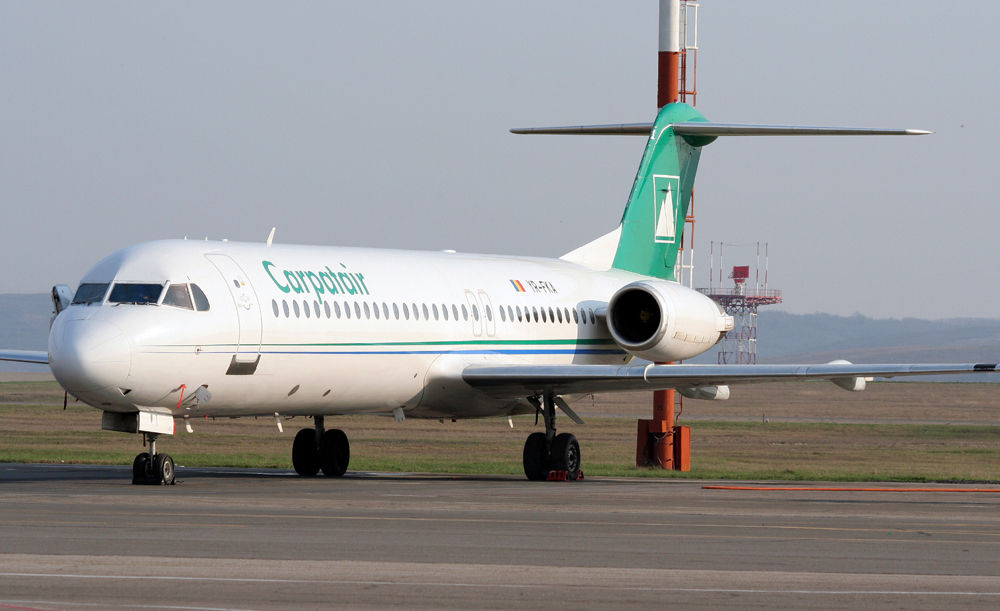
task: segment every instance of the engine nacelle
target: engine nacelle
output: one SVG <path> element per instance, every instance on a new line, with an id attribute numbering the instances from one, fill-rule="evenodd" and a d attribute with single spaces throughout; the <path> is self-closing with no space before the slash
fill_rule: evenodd
<path id="1" fill-rule="evenodd" d="M 733 317 L 726 315 L 721 307 L 708 297 L 676 283 L 652 280 L 631 283 L 617 291 L 609 302 L 606 317 L 607 325 L 615 341 L 624 349 L 638 357 L 656 362 L 667 362 L 689 359 L 708 350 L 720 340 L 725 333 L 733 328 Z"/>

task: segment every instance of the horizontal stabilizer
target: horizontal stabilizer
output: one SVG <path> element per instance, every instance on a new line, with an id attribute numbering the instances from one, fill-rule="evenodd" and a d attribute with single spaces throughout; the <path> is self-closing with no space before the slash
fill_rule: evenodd
<path id="1" fill-rule="evenodd" d="M 933 133 L 925 130 L 846 127 L 801 126 L 744 124 L 706 122 L 679 122 L 671 124 L 674 133 L 684 136 L 704 136 L 708 137 L 729 136 L 790 136 L 843 135 L 855 136 L 862 135 L 925 135 Z M 632 135 L 649 136 L 653 127 L 653 123 L 632 123 L 624 124 L 590 125 L 528 128 L 516 128 L 509 130 L 515 134 L 582 135 Z"/>

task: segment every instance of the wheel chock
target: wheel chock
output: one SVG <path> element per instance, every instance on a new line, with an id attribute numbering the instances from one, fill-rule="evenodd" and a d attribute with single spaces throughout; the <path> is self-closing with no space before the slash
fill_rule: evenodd
<path id="1" fill-rule="evenodd" d="M 548 472 L 547 481 L 567 481 L 568 477 L 568 472 L 564 470 L 552 470 Z"/>

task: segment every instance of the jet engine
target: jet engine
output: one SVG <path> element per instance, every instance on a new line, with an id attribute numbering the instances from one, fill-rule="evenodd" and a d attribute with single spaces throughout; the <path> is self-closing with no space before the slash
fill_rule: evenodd
<path id="1" fill-rule="evenodd" d="M 705 352 L 718 342 L 726 332 L 733 328 L 733 318 L 727 315 L 719 305 L 706 296 L 676 283 L 652 280 L 631 283 L 618 290 L 609 301 L 606 317 L 607 325 L 615 341 L 624 349 L 638 357 L 656 362 L 666 362 L 684 360 Z"/>

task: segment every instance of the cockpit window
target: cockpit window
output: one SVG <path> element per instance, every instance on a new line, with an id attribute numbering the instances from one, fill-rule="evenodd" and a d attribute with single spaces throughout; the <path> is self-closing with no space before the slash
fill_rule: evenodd
<path id="1" fill-rule="evenodd" d="M 193 310 L 194 308 L 187 284 L 171 284 L 166 291 L 163 299 L 162 304 L 190 310 Z"/>
<path id="2" fill-rule="evenodd" d="M 193 295 L 196 308 L 199 311 L 208 311 L 210 308 L 209 300 L 203 291 L 195 284 L 191 284 L 190 287 Z"/>
<path id="3" fill-rule="evenodd" d="M 109 283 L 84 283 L 79 286 L 71 304 L 93 304 L 102 302 L 109 286 Z"/>
<path id="4" fill-rule="evenodd" d="M 156 304 L 163 290 L 163 285 L 159 284 L 135 283 L 117 283 L 113 286 L 109 299 L 109 303 L 142 304 Z"/>

